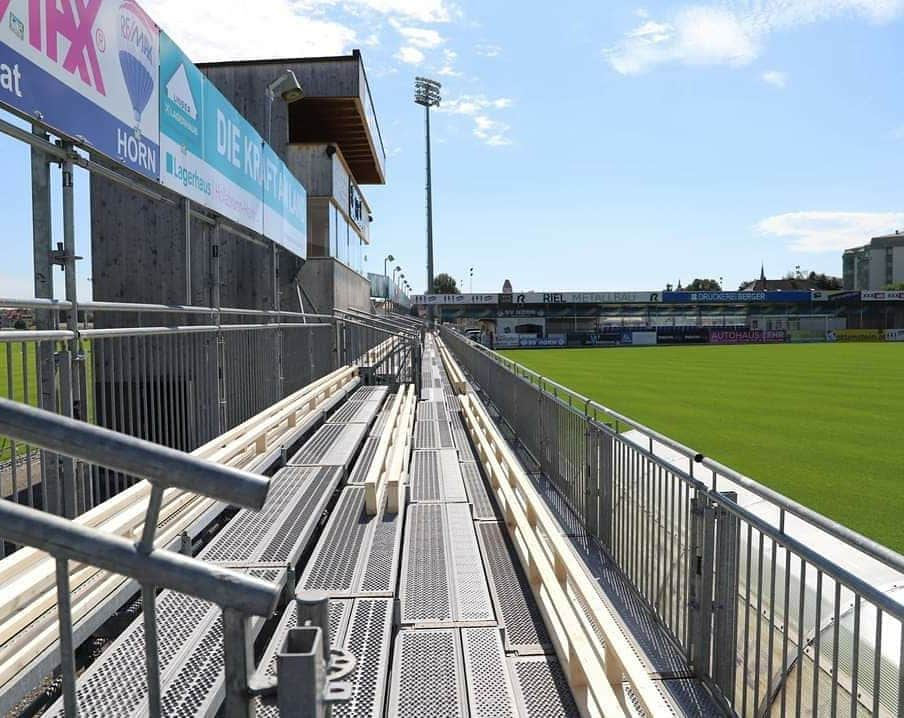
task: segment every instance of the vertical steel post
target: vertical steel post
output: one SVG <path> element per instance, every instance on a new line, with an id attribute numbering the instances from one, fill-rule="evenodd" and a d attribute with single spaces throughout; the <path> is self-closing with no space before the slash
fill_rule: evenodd
<path id="1" fill-rule="evenodd" d="M 56 561 L 56 577 L 59 631 L 60 639 L 60 667 L 62 679 L 62 689 L 65 717 L 74 718 L 78 715 L 77 701 L 76 673 L 72 624 L 70 584 L 69 580 L 68 561 L 59 557 Z"/>
<path id="2" fill-rule="evenodd" d="M 696 490 L 691 500 L 691 536 L 689 596 L 689 625 L 688 636 L 691 662 L 696 675 L 701 678 L 709 676 L 712 631 L 713 581 L 713 566 L 715 531 L 715 510 L 703 491 Z"/>
<path id="3" fill-rule="evenodd" d="M 34 282 L 34 297 L 41 299 L 50 299 L 54 298 L 52 252 L 52 236 L 51 179 L 50 158 L 38 148 L 31 147 L 32 213 Z M 50 411 L 56 411 L 54 349 L 52 342 L 38 342 L 37 347 L 38 393 L 38 407 Z M 41 477 L 44 508 L 57 512 L 61 502 L 59 466 L 57 455 L 41 451 Z M 43 331 L 54 327 L 55 314 L 49 310 L 35 310 L 36 328 Z M 47 134 L 35 125 L 31 132 L 44 140 L 48 140 Z"/>
<path id="4" fill-rule="evenodd" d="M 427 294 L 434 294 L 434 267 L 433 244 L 432 211 L 432 183 L 430 127 L 430 106 L 428 102 L 425 106 L 426 167 L 426 204 L 427 226 Z M 428 324 L 432 327 L 434 318 L 434 309 L 432 304 L 428 302 Z"/>
<path id="5" fill-rule="evenodd" d="M 211 260 L 213 264 L 213 275 L 212 298 L 213 307 L 216 311 L 217 337 L 216 369 L 217 391 L 217 408 L 218 434 L 226 433 L 227 427 L 226 365 L 225 336 L 221 329 L 222 320 L 220 291 L 221 287 L 221 268 L 219 255 L 220 225 L 216 223 L 214 229 L 214 240 L 211 247 Z"/>
<path id="6" fill-rule="evenodd" d="M 254 665 L 248 623 L 249 619 L 234 609 L 223 609 L 223 627 L 225 678 L 225 693 L 224 714 L 225 718 L 254 718 L 254 707 L 249 695 L 248 682 L 250 671 Z"/>
<path id="7" fill-rule="evenodd" d="M 193 304 L 192 288 L 191 235 L 191 200 L 187 197 L 183 199 L 184 215 L 184 240 L 185 262 L 186 279 L 185 280 L 185 299 L 184 303 L 189 306 Z"/>
<path id="8" fill-rule="evenodd" d="M 717 506 L 715 516 L 716 521 L 715 590 L 713 612 L 713 678 L 727 701 L 731 704 L 734 700 L 738 626 L 739 569 L 740 541 L 740 519 L 722 506 Z M 723 492 L 724 496 L 730 501 L 737 502 L 737 492 Z"/>

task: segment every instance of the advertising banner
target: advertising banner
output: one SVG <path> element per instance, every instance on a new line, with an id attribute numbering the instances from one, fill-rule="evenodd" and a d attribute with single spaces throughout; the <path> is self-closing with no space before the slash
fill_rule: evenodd
<path id="1" fill-rule="evenodd" d="M 609 304 L 632 303 L 658 303 L 660 299 L 660 292 L 552 292 L 548 293 L 536 292 L 515 293 L 511 295 L 513 304 Z"/>
<path id="2" fill-rule="evenodd" d="M 861 290 L 817 290 L 812 292 L 812 301 L 816 302 L 833 301 L 859 301 L 861 297 Z"/>
<path id="3" fill-rule="evenodd" d="M 885 341 L 892 342 L 904 342 L 904 329 L 887 329 L 884 333 Z"/>
<path id="4" fill-rule="evenodd" d="M 791 330 L 789 333 L 789 340 L 793 343 L 820 343 L 826 341 L 826 336 L 824 331 L 810 330 Z"/>
<path id="5" fill-rule="evenodd" d="M 695 292 L 681 291 L 679 292 L 661 292 L 661 300 L 665 303 L 747 303 L 760 302 L 809 302 L 811 298 L 811 291 L 755 291 L 721 292 Z"/>
<path id="6" fill-rule="evenodd" d="M 41 121 L 61 134 L 84 143 L 135 171 L 155 179 L 159 178 L 159 29 L 135 0 L 0 0 L 0 103 Z"/>
<path id="7" fill-rule="evenodd" d="M 764 343 L 783 343 L 786 339 L 786 332 L 779 330 L 712 330 L 709 332 L 711 344 L 741 344 Z"/>
<path id="8" fill-rule="evenodd" d="M 829 330 L 826 334 L 827 341 L 832 342 L 880 342 L 886 340 L 884 331 L 879 329 L 836 329 L 834 330 Z"/>
<path id="9" fill-rule="evenodd" d="M 274 152 L 231 103 L 213 86 L 165 33 L 160 33 L 160 74 L 162 91 L 160 101 L 160 144 L 162 156 L 161 181 L 164 185 L 240 224 L 268 237 L 304 258 L 306 251 L 306 205 L 304 189 Z"/>
<path id="10" fill-rule="evenodd" d="M 709 342 L 709 330 L 705 328 L 660 327 L 656 331 L 658 344 L 704 344 Z"/>
<path id="11" fill-rule="evenodd" d="M 904 301 L 904 291 L 884 290 L 886 291 L 865 291 L 861 292 L 862 301 Z"/>
<path id="12" fill-rule="evenodd" d="M 418 305 L 450 305 L 473 304 L 497 304 L 498 294 L 421 294 L 411 296 L 412 303 Z"/>

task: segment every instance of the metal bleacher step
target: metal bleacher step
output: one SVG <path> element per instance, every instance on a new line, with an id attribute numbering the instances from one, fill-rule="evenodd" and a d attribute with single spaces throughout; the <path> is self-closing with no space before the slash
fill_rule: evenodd
<path id="1" fill-rule="evenodd" d="M 342 470 L 337 467 L 285 467 L 273 476 L 266 501 L 259 511 L 241 509 L 198 555 L 199 559 L 233 567 L 273 583 L 285 584 L 288 567 L 297 563 L 309 542 L 324 510 L 342 478 Z M 157 598 L 157 618 L 163 714 L 173 718 L 215 715 L 224 697 L 221 611 L 212 604 L 170 591 L 162 591 Z M 143 619 L 134 620 L 78 681 L 77 699 L 81 715 L 122 718 L 147 715 Z M 251 621 L 251 634 L 255 636 L 265 622 L 258 618 Z M 63 715 L 60 701 L 48 715 Z"/>
<path id="2" fill-rule="evenodd" d="M 303 598 L 365 596 L 392 596 L 396 585 L 401 547 L 403 515 L 382 510 L 375 516 L 367 516 L 365 509 L 365 488 L 357 486 L 347 486 L 342 492 L 322 534 L 298 581 L 296 594 Z"/>
<path id="3" fill-rule="evenodd" d="M 449 417 L 444 401 L 419 401 L 417 408 L 417 421 L 448 421 Z"/>
<path id="4" fill-rule="evenodd" d="M 456 405 L 456 413 L 452 414 L 451 423 L 451 429 L 454 445 L 459 454 L 459 457 L 462 462 L 469 461 L 475 461 L 476 457 L 472 448 L 463 424 L 460 417 L 457 412 L 457 402 Z"/>
<path id="5" fill-rule="evenodd" d="M 388 387 L 371 387 L 361 387 L 349 396 L 349 400 L 337 410 L 327 419 L 327 423 L 361 423 L 370 424 L 379 411 L 388 393 Z"/>
<path id="6" fill-rule="evenodd" d="M 471 461 L 462 461 L 459 466 L 464 481 L 468 499 L 472 506 L 472 516 L 475 521 L 498 521 L 500 517 L 492 500 L 489 495 L 477 464 Z"/>
<path id="7" fill-rule="evenodd" d="M 438 450 L 414 450 L 409 473 L 410 479 L 410 500 L 417 503 L 424 502 L 467 502 L 468 499 L 457 453 L 454 449 L 442 449 Z"/>
<path id="8" fill-rule="evenodd" d="M 358 484 L 362 484 L 365 480 L 374 458 L 379 442 L 379 435 L 371 435 L 366 438 L 358 458 L 348 478 L 348 484 L 353 485 Z"/>
<path id="9" fill-rule="evenodd" d="M 531 588 L 502 525 L 498 523 L 483 522 L 476 524 L 478 542 L 487 572 L 491 594 L 500 625 L 505 627 L 505 647 L 507 651 L 523 655 L 549 654 L 553 652 L 551 639 L 540 612 L 531 594 Z"/>
<path id="10" fill-rule="evenodd" d="M 451 429 L 450 425 L 448 421 L 418 421 L 415 426 L 414 449 L 435 449 L 454 448 Z"/>
<path id="11" fill-rule="evenodd" d="M 393 602 L 391 598 L 360 598 L 356 599 L 333 599 L 329 601 L 329 638 L 331 647 L 345 649 L 356 658 L 355 668 L 344 680 L 351 684 L 351 700 L 333 704 L 331 711 L 332 718 L 378 718 L 382 716 L 387 687 L 391 640 Z M 264 678 L 276 676 L 276 657 L 284 642 L 289 629 L 297 625 L 297 605 L 293 600 L 286 608 L 262 658 L 259 671 Z M 274 718 L 280 714 L 274 696 L 256 699 L 257 717 L 262 718 Z"/>
<path id="12" fill-rule="evenodd" d="M 458 625 L 491 625 L 496 621 L 468 503 L 419 503 L 408 506 L 402 561 L 402 572 L 399 593 L 401 625 L 437 626 Z"/>
<path id="13" fill-rule="evenodd" d="M 163 591 L 158 596 L 156 604 L 163 714 L 167 716 L 213 716 L 223 698 L 223 651 L 221 610 L 214 604 L 171 591 Z M 148 714 L 146 682 L 143 621 L 139 618 L 129 626 L 79 679 L 77 693 L 78 715 L 100 718 L 137 718 Z M 275 583 L 285 580 L 285 568 L 246 568 L 241 570 L 253 576 Z M 61 699 L 43 715 L 61 717 L 65 714 Z M 256 618 L 251 621 L 251 633 L 259 631 L 264 619 Z"/>
<path id="14" fill-rule="evenodd" d="M 515 718 L 518 714 L 515 693 L 507 660 L 503 650 L 499 629 L 490 627 L 400 630 L 396 638 L 388 715 L 409 718 L 425 716 L 491 716 L 495 718 Z"/>
<path id="15" fill-rule="evenodd" d="M 364 423 L 330 423 L 322 425 L 299 451 L 292 456 L 287 463 L 290 466 L 333 466 L 348 470 L 358 449 L 363 442 L 368 430 L 368 425 Z"/>

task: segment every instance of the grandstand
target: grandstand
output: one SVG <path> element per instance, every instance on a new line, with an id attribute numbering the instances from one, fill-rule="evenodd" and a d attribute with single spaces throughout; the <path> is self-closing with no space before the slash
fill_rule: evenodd
<path id="1" fill-rule="evenodd" d="M 485 343 L 496 347 L 573 346 L 612 346 L 617 345 L 824 341 L 875 336 L 894 341 L 903 333 L 894 331 L 904 326 L 904 292 L 837 291 L 753 291 L 733 292 L 645 291 L 623 292 L 518 292 L 494 294 L 418 295 L 411 298 L 415 306 L 435 306 L 440 319 L 462 327 L 482 329 Z"/>

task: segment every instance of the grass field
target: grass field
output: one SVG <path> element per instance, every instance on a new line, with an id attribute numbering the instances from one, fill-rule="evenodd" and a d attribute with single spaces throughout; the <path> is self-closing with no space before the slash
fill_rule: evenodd
<path id="1" fill-rule="evenodd" d="M 904 344 L 865 343 L 588 349 L 511 350 L 504 355 L 595 400 L 680 441 L 898 551 L 904 553 Z"/>

